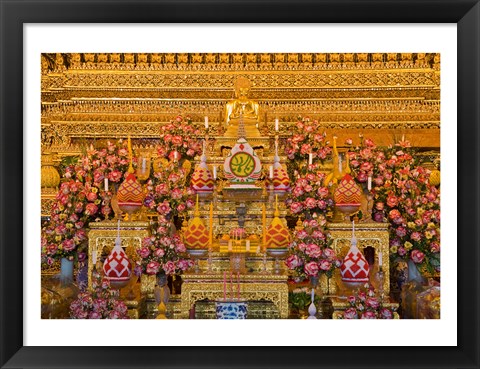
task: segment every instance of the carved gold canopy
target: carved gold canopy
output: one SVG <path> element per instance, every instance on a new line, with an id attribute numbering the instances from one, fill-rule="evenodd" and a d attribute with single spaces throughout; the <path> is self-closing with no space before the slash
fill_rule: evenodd
<path id="1" fill-rule="evenodd" d="M 42 148 L 63 155 L 80 152 L 81 143 L 87 140 L 125 137 L 129 134 L 138 140 L 155 141 L 161 126 L 179 114 L 192 116 L 194 122 L 202 123 L 207 115 L 214 135 L 221 122 L 224 106 L 235 95 L 234 82 L 240 76 L 247 77 L 251 83 L 250 97 L 259 103 L 261 112 L 260 125 L 271 126 L 276 118 L 280 121 L 280 135 L 288 135 L 290 125 L 300 116 L 308 116 L 319 121 L 328 134 L 336 134 L 342 143 L 344 138 L 355 137 L 360 133 L 374 139 L 378 145 L 388 145 L 403 134 L 415 146 L 434 149 L 439 148 L 440 108 L 440 55 L 424 53 L 224 53 L 73 53 L 69 54 L 42 54 L 41 102 L 42 106 Z"/>

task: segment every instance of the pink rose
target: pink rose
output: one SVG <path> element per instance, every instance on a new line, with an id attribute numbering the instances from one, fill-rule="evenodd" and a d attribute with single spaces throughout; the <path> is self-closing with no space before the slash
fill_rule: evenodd
<path id="1" fill-rule="evenodd" d="M 317 191 L 317 195 L 321 198 L 324 198 L 328 196 L 329 195 L 329 191 L 328 188 L 324 187 L 319 187 Z"/>
<path id="2" fill-rule="evenodd" d="M 168 187 L 165 183 L 161 183 L 155 187 L 155 192 L 161 195 L 167 195 L 168 193 Z"/>
<path id="3" fill-rule="evenodd" d="M 393 314 L 391 310 L 386 308 L 382 308 L 380 311 L 380 315 L 382 319 L 393 319 Z"/>
<path id="4" fill-rule="evenodd" d="M 375 145 L 373 141 L 373 140 L 366 138 L 364 141 L 365 145 L 368 147 L 375 147 Z"/>
<path id="5" fill-rule="evenodd" d="M 85 210 L 85 214 L 88 215 L 95 215 L 97 213 L 98 209 L 98 208 L 94 203 L 90 203 L 86 205 Z"/>
<path id="6" fill-rule="evenodd" d="M 343 315 L 344 317 L 344 319 L 358 319 L 358 315 L 356 309 L 354 308 L 349 308 L 345 310 Z"/>
<path id="7" fill-rule="evenodd" d="M 395 196 L 390 194 L 387 198 L 387 205 L 390 207 L 394 207 L 398 205 L 398 198 Z"/>
<path id="8" fill-rule="evenodd" d="M 379 301 L 375 298 L 373 297 L 371 297 L 366 299 L 365 304 L 369 307 L 373 309 L 378 309 L 378 308 L 380 305 Z"/>
<path id="9" fill-rule="evenodd" d="M 308 246 L 304 243 L 300 243 L 298 246 L 298 248 L 301 252 L 305 252 L 307 247 Z"/>
<path id="10" fill-rule="evenodd" d="M 147 258 L 150 254 L 150 250 L 149 248 L 144 246 L 144 247 L 141 248 L 137 250 L 138 255 L 142 258 Z"/>
<path id="11" fill-rule="evenodd" d="M 424 253 L 418 250 L 413 250 L 410 256 L 412 260 L 413 261 L 418 264 L 423 262 L 425 256 Z"/>
<path id="12" fill-rule="evenodd" d="M 177 253 L 182 253 L 186 252 L 186 248 L 184 244 L 182 243 L 176 243 L 175 249 Z"/>
<path id="13" fill-rule="evenodd" d="M 47 247 L 47 254 L 50 254 L 51 255 L 56 253 L 58 249 L 58 248 L 56 244 L 49 244 Z"/>
<path id="14" fill-rule="evenodd" d="M 311 145 L 309 144 L 303 144 L 301 147 L 300 152 L 302 155 L 306 155 L 310 153 L 311 153 Z"/>
<path id="15" fill-rule="evenodd" d="M 329 248 L 325 248 L 323 251 L 323 257 L 329 260 L 333 260 L 336 256 L 335 251 L 333 249 Z"/>
<path id="16" fill-rule="evenodd" d="M 188 269 L 190 265 L 188 261 L 183 259 L 182 259 L 178 261 L 177 264 L 178 269 L 183 270 L 181 271 L 186 271 Z"/>
<path id="17" fill-rule="evenodd" d="M 160 264 L 159 263 L 155 261 L 151 261 L 151 262 L 147 264 L 146 271 L 147 274 L 152 275 L 157 274 L 159 270 L 160 266 Z"/>
<path id="18" fill-rule="evenodd" d="M 178 135 L 174 135 L 176 136 L 173 136 L 171 140 L 172 144 L 174 144 L 174 145 L 178 146 L 182 145 L 183 141 L 182 137 Z"/>
<path id="19" fill-rule="evenodd" d="M 159 257 L 160 258 L 164 256 L 165 255 L 165 251 L 161 248 L 159 248 L 154 251 L 154 253 L 155 257 Z"/>
<path id="20" fill-rule="evenodd" d="M 293 191 L 294 198 L 295 197 L 297 198 L 303 195 L 304 193 L 304 191 L 302 187 L 298 186 L 296 186 Z"/>
<path id="21" fill-rule="evenodd" d="M 403 247 L 399 247 L 397 253 L 399 254 L 397 255 L 404 256 L 405 256 L 407 252 L 407 250 Z"/>
<path id="22" fill-rule="evenodd" d="M 375 312 L 369 311 L 367 311 L 362 314 L 361 319 L 377 319 L 376 316 Z"/>
<path id="23" fill-rule="evenodd" d="M 364 183 L 362 182 L 366 182 L 368 178 L 367 174 L 364 172 L 359 172 L 356 178 L 357 178 L 358 181 Z"/>
<path id="24" fill-rule="evenodd" d="M 321 256 L 322 252 L 318 245 L 314 244 L 309 244 L 306 249 L 305 252 L 308 256 L 314 258 L 318 258 Z"/>
<path id="25" fill-rule="evenodd" d="M 113 182 L 118 182 L 120 181 L 122 177 L 122 173 L 116 169 L 108 174 L 108 179 Z"/>
<path id="26" fill-rule="evenodd" d="M 307 198 L 305 201 L 305 206 L 310 209 L 312 209 L 316 207 L 317 203 L 317 201 L 313 198 Z"/>
<path id="27" fill-rule="evenodd" d="M 180 213 L 184 212 L 186 209 L 186 205 L 184 204 L 179 204 L 177 207 L 177 212 Z"/>
<path id="28" fill-rule="evenodd" d="M 175 269 L 176 269 L 175 265 L 173 261 L 169 261 L 163 265 L 163 269 L 167 275 L 170 275 L 175 273 Z"/>
<path id="29" fill-rule="evenodd" d="M 302 230 L 304 229 L 300 230 L 296 233 L 296 237 L 301 240 L 306 239 L 304 238 L 308 237 L 308 233 L 304 230 Z"/>
<path id="30" fill-rule="evenodd" d="M 326 209 L 327 205 L 327 202 L 324 200 L 319 200 L 317 203 L 317 207 L 320 209 Z"/>
<path id="31" fill-rule="evenodd" d="M 413 232 L 410 237 L 412 240 L 416 241 L 420 241 L 422 238 L 422 234 L 419 232 Z"/>
<path id="32" fill-rule="evenodd" d="M 300 213 L 303 209 L 303 205 L 301 203 L 297 202 L 293 202 L 290 207 L 291 212 L 294 214 Z"/>
<path id="33" fill-rule="evenodd" d="M 430 245 L 430 250 L 432 253 L 436 253 L 440 252 L 440 244 L 437 242 L 432 242 Z"/>
<path id="34" fill-rule="evenodd" d="M 354 296 L 349 296 L 347 299 L 347 300 L 351 305 L 355 305 L 356 301 L 356 297 Z"/>
<path id="35" fill-rule="evenodd" d="M 97 194 L 93 192 L 89 192 L 86 197 L 87 197 L 87 200 L 92 202 L 96 200 L 97 198 Z"/>
<path id="36" fill-rule="evenodd" d="M 75 249 L 75 243 L 73 239 L 67 239 L 62 242 L 62 246 L 64 251 L 67 252 L 71 251 Z"/>
<path id="37" fill-rule="evenodd" d="M 326 271 L 330 270 L 331 266 L 331 262 L 327 260 L 324 259 L 319 262 L 319 268 L 324 271 Z"/>
<path id="38" fill-rule="evenodd" d="M 352 145 L 353 144 L 353 140 L 350 138 L 349 138 L 345 140 L 345 144 L 348 145 Z"/>
<path id="39" fill-rule="evenodd" d="M 171 197 L 174 199 L 178 199 L 182 198 L 183 194 L 181 189 L 177 188 L 176 188 L 171 191 Z"/>
<path id="40" fill-rule="evenodd" d="M 171 210 L 170 206 L 168 202 L 164 201 L 164 202 L 160 204 L 157 208 L 157 212 L 163 215 L 169 214 Z"/>
<path id="41" fill-rule="evenodd" d="M 305 273 L 309 276 L 318 276 L 319 268 L 318 264 L 317 263 L 312 261 L 306 264 L 305 263 L 304 269 Z"/>
<path id="42" fill-rule="evenodd" d="M 316 239 L 323 240 L 326 238 L 324 233 L 323 232 L 319 230 L 316 230 L 312 232 L 312 238 Z"/>
<path id="43" fill-rule="evenodd" d="M 398 227 L 396 230 L 396 234 L 398 237 L 402 237 L 406 236 L 407 232 L 407 230 L 403 227 Z"/>
<path id="44" fill-rule="evenodd" d="M 288 268 L 290 269 L 294 269 L 302 265 L 303 263 L 301 259 L 296 255 L 290 255 L 286 260 L 285 262 Z"/>
<path id="45" fill-rule="evenodd" d="M 369 162 L 363 162 L 360 167 L 360 169 L 366 172 L 368 172 L 373 169 L 373 165 Z"/>

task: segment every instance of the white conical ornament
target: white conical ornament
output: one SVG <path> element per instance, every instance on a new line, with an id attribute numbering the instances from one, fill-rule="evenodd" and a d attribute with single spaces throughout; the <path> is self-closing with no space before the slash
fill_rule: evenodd
<path id="1" fill-rule="evenodd" d="M 353 221 L 352 232 L 351 246 L 347 254 L 344 259 L 340 269 L 342 280 L 345 284 L 353 286 L 364 283 L 369 281 L 369 265 L 362 252 L 358 249 L 357 244 L 357 240 L 355 236 L 355 225 Z"/>
<path id="2" fill-rule="evenodd" d="M 107 258 L 104 263 L 103 270 L 106 278 L 109 280 L 112 287 L 118 289 L 123 287 L 127 285 L 130 280 L 132 271 L 131 264 L 125 252 L 121 246 L 120 229 L 120 218 L 118 221 L 117 236 L 115 241 L 115 245 L 111 252 Z"/>
<path id="3" fill-rule="evenodd" d="M 308 310 L 309 316 L 307 319 L 317 319 L 315 315 L 316 315 L 317 310 L 314 303 L 314 297 L 315 295 L 314 290 L 312 287 L 311 296 L 311 303 L 309 306 Z"/>

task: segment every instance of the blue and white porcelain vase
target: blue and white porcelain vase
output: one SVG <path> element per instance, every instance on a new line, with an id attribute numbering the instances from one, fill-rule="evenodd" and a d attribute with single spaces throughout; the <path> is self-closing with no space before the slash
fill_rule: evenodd
<path id="1" fill-rule="evenodd" d="M 247 303 L 244 301 L 225 301 L 221 302 L 216 302 L 216 319 L 246 319 L 247 315 Z"/>

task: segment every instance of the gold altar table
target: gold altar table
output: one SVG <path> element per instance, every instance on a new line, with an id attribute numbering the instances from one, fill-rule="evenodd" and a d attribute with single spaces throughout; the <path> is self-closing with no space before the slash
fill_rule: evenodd
<path id="1" fill-rule="evenodd" d="M 280 318 L 284 319 L 288 318 L 288 287 L 287 282 L 288 276 L 285 274 L 240 274 L 240 298 L 249 301 L 259 301 L 264 300 L 271 301 L 278 310 Z M 188 318 L 190 309 L 197 301 L 204 300 L 214 301 L 223 299 L 224 295 L 224 286 L 223 273 L 211 273 L 199 274 L 187 273 L 182 276 L 183 280 L 181 296 L 181 318 Z M 238 288 L 236 275 L 234 275 L 233 282 L 233 290 L 234 296 L 237 296 L 237 288 Z M 230 277 L 227 275 L 227 299 L 231 294 Z"/>

